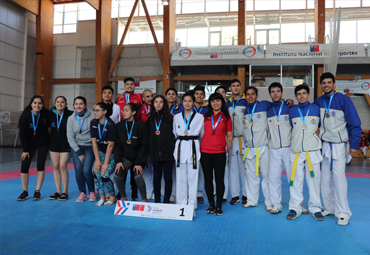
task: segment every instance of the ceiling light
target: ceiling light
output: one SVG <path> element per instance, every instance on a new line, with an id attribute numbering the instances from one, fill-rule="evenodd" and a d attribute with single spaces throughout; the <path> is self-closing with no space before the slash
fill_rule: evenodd
<path id="1" fill-rule="evenodd" d="M 192 22 L 186 23 L 185 22 L 185 26 L 188 26 L 196 23 L 201 22 L 201 20 L 197 20 Z"/>
<path id="2" fill-rule="evenodd" d="M 168 0 L 162 0 L 162 4 L 165 5 L 169 5 L 169 4 Z"/>

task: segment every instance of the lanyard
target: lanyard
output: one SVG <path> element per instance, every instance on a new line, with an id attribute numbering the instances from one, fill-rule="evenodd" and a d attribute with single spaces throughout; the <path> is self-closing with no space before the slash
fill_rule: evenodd
<path id="1" fill-rule="evenodd" d="M 254 113 L 257 103 L 258 102 L 255 102 L 253 107 L 251 115 L 249 112 L 249 106 L 247 106 L 248 113 L 250 121 L 252 121 Z"/>
<path id="2" fill-rule="evenodd" d="M 127 94 L 127 91 L 125 95 L 126 99 L 126 104 L 130 103 L 130 94 Z"/>
<path id="3" fill-rule="evenodd" d="M 162 120 L 163 115 L 162 114 L 160 122 L 159 123 L 158 125 L 156 119 L 154 119 L 157 132 L 159 130 Z"/>
<path id="4" fill-rule="evenodd" d="M 82 122 L 82 125 L 80 122 L 78 114 L 76 112 L 76 116 L 79 124 L 80 130 L 79 132 L 81 135 L 82 131 L 82 130 L 85 118 L 86 114 L 86 111 L 85 111 Z"/>
<path id="5" fill-rule="evenodd" d="M 132 135 L 133 128 L 135 123 L 135 119 L 134 118 L 130 132 L 129 134 L 128 132 L 127 119 L 125 123 L 126 125 L 126 130 L 128 138 L 128 140 L 130 140 Z"/>
<path id="6" fill-rule="evenodd" d="M 217 127 L 219 122 L 220 122 L 222 115 L 222 111 L 220 115 L 220 116 L 217 121 L 216 124 L 214 124 L 213 113 L 211 117 L 212 122 L 212 126 L 213 132 L 215 131 L 216 127 Z"/>
<path id="7" fill-rule="evenodd" d="M 324 99 L 324 102 L 325 110 L 327 114 L 329 114 L 329 110 L 331 105 L 332 99 L 335 93 L 334 91 L 333 93 L 330 97 L 329 104 L 327 108 L 326 102 Z"/>
<path id="8" fill-rule="evenodd" d="M 279 121 L 280 116 L 283 106 L 284 102 L 281 102 L 281 104 L 278 115 L 277 117 L 276 114 L 274 107 L 275 106 L 272 107 L 274 112 L 275 117 L 276 117 L 277 121 Z"/>
<path id="9" fill-rule="evenodd" d="M 186 116 L 184 111 L 184 119 L 185 129 L 185 133 L 188 129 L 188 127 L 190 123 L 191 117 L 193 113 L 192 111 L 191 114 L 189 116 L 188 120 L 186 120 Z"/>
<path id="10" fill-rule="evenodd" d="M 176 102 L 171 108 L 170 112 L 173 113 L 173 112 L 176 107 Z"/>
<path id="11" fill-rule="evenodd" d="M 196 112 L 201 114 L 201 112 L 203 108 L 203 106 L 199 108 L 199 110 L 195 107 L 197 106 L 193 106 L 193 108 Z"/>
<path id="12" fill-rule="evenodd" d="M 144 105 L 147 116 L 150 111 L 150 108 L 148 106 L 148 109 L 145 103 Z M 149 108 L 149 112 L 148 110 Z M 172 112 L 171 111 L 171 113 L 172 113 Z"/>
<path id="13" fill-rule="evenodd" d="M 100 130 L 100 124 L 98 121 L 98 127 L 99 135 L 99 139 L 101 142 L 102 137 L 108 121 L 108 118 L 107 118 L 104 124 L 104 126 L 102 132 Z"/>
<path id="14" fill-rule="evenodd" d="M 298 104 L 298 107 L 297 105 L 298 111 L 299 113 L 303 123 L 303 125 L 306 125 L 307 120 L 311 105 L 311 103 L 307 111 L 306 117 L 304 118 L 301 111 Z"/>
<path id="15" fill-rule="evenodd" d="M 235 113 L 235 109 L 236 105 L 239 101 L 241 99 L 242 95 L 241 94 L 236 102 L 235 104 L 234 102 L 234 98 L 232 98 L 232 103 L 233 113 Z"/>
<path id="16" fill-rule="evenodd" d="M 31 111 L 33 126 L 34 132 L 34 136 L 36 133 L 36 131 L 38 124 L 41 113 L 42 112 L 39 112 L 36 124 L 35 126 L 35 118 L 33 112 Z"/>
<path id="17" fill-rule="evenodd" d="M 64 111 L 61 115 L 60 120 L 58 120 L 58 113 L 56 113 L 57 125 L 57 130 L 59 130 L 60 126 L 64 113 Z"/>

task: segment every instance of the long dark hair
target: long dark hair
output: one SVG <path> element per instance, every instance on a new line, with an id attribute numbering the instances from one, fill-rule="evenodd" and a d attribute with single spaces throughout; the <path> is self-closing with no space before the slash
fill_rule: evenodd
<path id="1" fill-rule="evenodd" d="M 112 115 L 112 105 L 110 104 L 108 104 L 104 102 L 100 102 L 95 105 L 98 106 L 104 111 L 105 110 L 107 111 L 105 115 L 106 118 L 110 118 L 108 117 Z"/>
<path id="2" fill-rule="evenodd" d="M 18 126 L 19 127 L 20 120 L 23 116 L 28 110 L 32 111 L 32 104 L 34 100 L 38 98 L 42 100 L 41 101 L 44 108 L 44 102 L 43 98 L 39 95 L 34 95 L 31 99 L 30 103 L 26 106 L 21 115 L 19 119 Z"/>
<path id="3" fill-rule="evenodd" d="M 126 107 L 126 105 L 130 107 L 131 111 L 135 111 L 136 113 L 135 112 L 134 117 L 139 113 L 141 106 L 140 104 L 132 103 L 132 102 L 125 105 Z"/>
<path id="4" fill-rule="evenodd" d="M 173 116 L 170 111 L 167 100 L 165 98 L 163 95 L 157 95 L 153 98 L 152 102 L 153 110 L 149 116 L 147 120 L 148 123 L 153 122 L 157 114 L 155 114 L 156 110 L 155 111 L 154 103 L 157 98 L 161 98 L 163 101 L 163 107 L 161 111 L 160 109 L 160 112 L 163 116 L 163 121 L 166 122 L 172 122 L 173 120 Z"/>
<path id="5" fill-rule="evenodd" d="M 213 112 L 213 107 L 212 109 L 211 103 L 213 100 L 217 100 L 217 99 L 221 100 L 222 104 L 221 108 L 221 112 L 227 117 L 229 117 L 229 114 L 226 107 L 226 103 L 223 97 L 220 93 L 215 93 L 211 94 L 208 100 L 208 106 L 207 104 L 208 111 L 205 115 L 206 117 L 210 117 L 211 116 Z"/>

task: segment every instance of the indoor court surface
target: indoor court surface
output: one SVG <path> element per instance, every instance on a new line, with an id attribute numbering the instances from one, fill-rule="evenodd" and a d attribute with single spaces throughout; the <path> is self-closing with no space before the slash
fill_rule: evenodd
<path id="1" fill-rule="evenodd" d="M 21 149 L 0 148 L 0 172 L 1 254 L 171 254 L 349 254 L 353 255 L 370 254 L 370 219 L 368 209 L 370 205 L 370 159 L 355 158 L 347 167 L 348 173 L 348 191 L 349 204 L 353 214 L 348 226 L 337 226 L 335 216 L 326 217 L 323 222 L 315 221 L 311 215 L 302 215 L 294 220 L 287 220 L 289 195 L 286 175 L 282 175 L 283 185 L 283 212 L 273 216 L 265 210 L 261 191 L 259 207 L 252 208 L 243 208 L 240 203 L 236 205 L 223 204 L 224 216 L 207 215 L 205 211 L 209 203 L 199 204 L 194 221 L 182 221 L 131 217 L 114 215 L 114 206 L 96 206 L 94 202 L 75 203 L 78 193 L 73 169 L 69 169 L 70 176 L 69 201 L 52 201 L 47 198 L 56 191 L 50 166 L 47 172 L 41 192 L 43 198 L 39 201 L 32 200 L 36 182 L 36 175 L 30 176 L 29 189 L 30 199 L 19 203 L 16 199 L 22 191 L 19 175 L 20 163 L 16 162 L 20 157 Z M 306 208 L 308 200 L 307 186 L 304 190 Z M 129 184 L 125 190 L 130 192 Z M 68 165 L 73 168 L 73 164 Z"/>

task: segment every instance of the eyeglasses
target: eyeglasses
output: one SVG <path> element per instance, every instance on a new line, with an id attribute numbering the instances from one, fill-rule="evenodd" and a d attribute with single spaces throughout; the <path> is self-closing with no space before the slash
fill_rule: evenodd
<path id="1" fill-rule="evenodd" d="M 95 109 L 94 112 L 105 111 L 100 109 L 99 109 Z"/>

